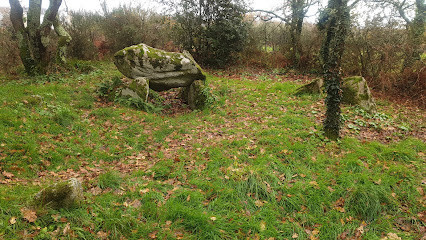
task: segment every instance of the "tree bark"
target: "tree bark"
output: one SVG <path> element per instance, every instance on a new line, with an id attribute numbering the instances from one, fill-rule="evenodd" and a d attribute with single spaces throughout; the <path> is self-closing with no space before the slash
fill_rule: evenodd
<path id="1" fill-rule="evenodd" d="M 321 55 L 323 63 L 325 88 L 327 95 L 325 100 L 326 104 L 326 118 L 324 121 L 324 130 L 325 136 L 332 140 L 336 140 L 340 137 L 341 119 L 341 114 L 340 103 L 342 98 L 341 85 L 341 74 L 340 69 L 341 63 L 341 59 L 344 50 L 345 42 L 350 24 L 350 17 L 348 4 L 348 0 L 329 0 L 328 6 L 320 20 L 319 26 L 327 33 L 321 50 Z"/>
<path id="2" fill-rule="evenodd" d="M 50 55 L 48 51 L 48 48 L 50 44 L 50 39 L 49 35 L 51 31 L 52 26 L 54 26 L 56 32 L 59 36 L 59 55 L 61 59 L 64 59 L 65 48 L 71 39 L 69 35 L 60 24 L 58 18 L 58 10 L 63 0 L 50 0 L 50 4 L 44 16 L 43 23 L 40 22 L 41 10 L 41 0 L 30 0 L 29 4 L 29 8 L 27 16 L 27 26 L 25 27 L 23 15 L 23 9 L 18 0 L 9 0 L 10 6 L 11 6 L 10 17 L 13 27 L 16 33 L 21 59 L 28 75 L 46 74 L 50 63 Z"/>

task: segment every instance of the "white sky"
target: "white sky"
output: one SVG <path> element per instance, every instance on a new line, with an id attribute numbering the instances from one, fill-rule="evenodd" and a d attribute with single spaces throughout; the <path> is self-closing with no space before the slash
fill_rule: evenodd
<path id="1" fill-rule="evenodd" d="M 63 10 L 66 4 L 70 10 L 80 10 L 80 9 L 96 11 L 100 11 L 101 9 L 99 0 L 64 0 L 61 7 Z M 270 10 L 281 5 L 279 4 L 284 0 L 248 0 L 248 3 L 254 8 L 259 9 Z M 107 0 L 107 4 L 109 8 L 117 7 L 121 2 L 121 4 L 126 3 L 131 3 L 135 5 L 141 4 L 144 8 L 155 8 L 156 6 L 152 0 L 127 0 L 123 1 L 113 0 Z M 0 7 L 8 7 L 9 3 L 8 0 L 0 0 Z M 48 0 L 43 1 L 43 8 L 47 8 L 49 3 Z M 21 0 L 21 4 L 28 7 L 28 0 Z"/>
<path id="2" fill-rule="evenodd" d="M 63 0 L 61 8 L 63 11 L 67 5 L 69 10 L 78 10 L 97 11 L 101 11 L 100 2 L 104 0 Z M 121 4 L 131 4 L 134 6 L 141 5 L 145 9 L 150 10 L 161 11 L 161 6 L 155 3 L 156 0 L 106 0 L 109 9 L 117 7 Z M 280 7 L 285 0 L 245 0 L 253 9 L 272 10 Z M 316 7 L 311 7 L 311 8 L 307 15 L 307 21 L 313 23 L 317 20 L 315 14 L 318 8 Z M 358 6 L 357 11 L 360 17 L 365 16 L 366 7 Z M 9 0 L 0 0 L 0 7 L 9 7 Z M 42 2 L 43 8 L 47 9 L 50 0 L 43 0 Z M 23 6 L 28 6 L 29 0 L 19 0 Z M 324 4 L 326 3 L 326 0 L 319 0 Z M 274 11 L 278 14 L 282 13 L 278 11 Z M 382 9 L 375 9 L 380 11 Z M 408 0 L 411 2 L 412 0 Z"/>

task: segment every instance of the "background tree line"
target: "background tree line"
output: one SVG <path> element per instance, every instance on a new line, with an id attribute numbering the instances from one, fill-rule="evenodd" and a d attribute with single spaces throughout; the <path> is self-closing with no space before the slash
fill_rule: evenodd
<path id="1" fill-rule="evenodd" d="M 164 2 L 172 11 L 160 13 L 147 10 L 140 6 L 124 5 L 111 9 L 104 3 L 102 12 L 72 11 L 61 15 L 60 21 L 71 37 L 67 51 L 68 58 L 90 60 L 108 58 L 116 51 L 130 45 L 143 42 L 154 47 L 165 49 L 169 51 L 189 50 L 200 64 L 206 67 L 228 67 L 232 65 L 277 69 L 294 68 L 305 72 L 322 73 L 321 48 L 326 32 L 320 31 L 316 23 L 306 23 L 307 9 L 318 3 L 316 1 L 296 0 L 283 1 L 282 7 L 274 12 L 252 12 L 242 0 L 178 0 Z M 363 75 L 373 89 L 384 94 L 393 95 L 416 101 L 420 107 L 425 107 L 424 95 L 426 87 L 424 30 L 425 12 L 425 3 L 420 0 L 405 1 L 389 0 L 371 0 L 363 3 L 362 11 L 354 11 L 349 20 L 346 42 L 341 59 L 341 70 L 344 75 Z M 8 17 L 3 17 L 0 32 L 0 66 L 3 71 L 16 72 L 21 62 L 17 48 L 17 36 Z M 49 32 L 53 41 L 46 51 L 54 55 L 57 43 L 57 35 Z M 380 8 L 385 8 L 392 11 L 374 11 Z M 318 10 L 324 12 L 326 8 Z"/>

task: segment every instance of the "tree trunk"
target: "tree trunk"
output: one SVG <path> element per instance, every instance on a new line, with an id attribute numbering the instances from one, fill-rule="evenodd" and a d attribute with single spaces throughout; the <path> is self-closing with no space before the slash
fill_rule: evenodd
<path id="1" fill-rule="evenodd" d="M 10 18 L 14 29 L 16 33 L 21 59 L 28 75 L 46 74 L 50 63 L 50 55 L 48 51 L 48 47 L 50 43 L 49 35 L 51 31 L 51 27 L 54 26 L 56 32 L 59 36 L 58 51 L 60 62 L 64 62 L 65 56 L 66 46 L 72 38 L 69 35 L 60 24 L 57 16 L 62 0 L 50 0 L 50 4 L 44 16 L 43 23 L 40 22 L 41 10 L 41 0 L 30 0 L 29 4 L 29 8 L 27 16 L 27 25 L 25 28 L 23 13 L 23 9 L 18 0 L 9 0 L 11 8 L 10 13 Z"/>
<path id="2" fill-rule="evenodd" d="M 404 69 L 413 65 L 415 61 L 420 60 L 422 52 L 421 50 L 421 46 L 423 42 L 423 38 L 425 26 L 426 10 L 426 5 L 423 0 L 416 0 L 416 11 L 415 18 L 411 21 L 407 21 L 409 47 L 409 50 L 405 58 L 402 71 L 404 71 Z"/>
<path id="3" fill-rule="evenodd" d="M 326 118 L 324 122 L 324 128 L 325 136 L 334 140 L 338 139 L 340 135 L 341 121 L 341 115 L 340 103 L 342 98 L 341 85 L 341 72 L 340 74 L 341 59 L 344 50 L 345 42 L 350 23 L 349 7 L 347 5 L 347 0 L 329 0 L 328 6 L 320 20 L 319 27 L 326 31 L 326 36 L 321 51 L 321 55 L 323 63 L 325 88 L 327 95 L 325 100 L 327 109 L 326 112 Z"/>
<path id="4" fill-rule="evenodd" d="M 290 52 L 291 56 L 290 56 L 292 63 L 296 68 L 299 67 L 300 60 L 302 48 L 301 43 L 301 34 L 303 25 L 303 21 L 305 16 L 304 10 L 305 4 L 304 6 L 305 2 L 304 0 L 293 0 L 291 4 L 292 14 L 290 25 L 291 50 Z"/>

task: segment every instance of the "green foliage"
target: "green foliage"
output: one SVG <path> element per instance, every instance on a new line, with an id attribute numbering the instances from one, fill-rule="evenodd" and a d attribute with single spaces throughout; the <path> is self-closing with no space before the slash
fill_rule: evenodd
<path id="1" fill-rule="evenodd" d="M 97 14 L 92 12 L 80 11 L 70 11 L 71 21 L 65 21 L 65 27 L 68 32 L 72 37 L 67 50 L 68 55 L 72 58 L 83 59 L 85 60 L 96 59 L 98 53 L 98 49 L 94 44 L 97 38 L 101 37 L 100 32 L 99 25 L 101 21 L 101 16 Z"/>
<path id="2" fill-rule="evenodd" d="M 244 5 L 242 1 L 238 0 L 226 0 L 198 1 L 192 0 L 188 1 L 180 1 L 178 7 L 176 15 L 176 20 L 178 24 L 176 30 L 178 42 L 183 46 L 183 48 L 189 51 L 199 63 L 211 66 L 224 67 L 236 57 L 236 53 L 242 51 L 247 34 L 247 28 L 246 24 L 243 20 L 244 10 Z"/>
<path id="3" fill-rule="evenodd" d="M 155 104 L 148 102 L 143 101 L 141 98 L 136 98 L 128 96 L 119 96 L 121 97 L 116 97 L 114 101 L 123 105 L 126 106 L 141 110 L 151 113 L 159 112 L 163 109 L 161 107 Z"/>
<path id="4" fill-rule="evenodd" d="M 116 93 L 117 89 L 123 86 L 123 82 L 122 81 L 119 77 L 115 76 L 113 78 L 104 80 L 104 81 L 98 84 L 97 83 L 97 87 L 96 92 L 99 97 L 104 98 L 109 101 L 114 101 L 116 96 Z"/>

